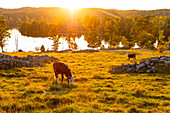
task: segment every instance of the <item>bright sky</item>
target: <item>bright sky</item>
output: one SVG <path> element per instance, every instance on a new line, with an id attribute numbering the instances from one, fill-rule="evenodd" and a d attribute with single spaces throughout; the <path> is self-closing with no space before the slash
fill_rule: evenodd
<path id="1" fill-rule="evenodd" d="M 124 10 L 133 9 L 146 10 L 163 9 L 170 9 L 170 0 L 0 0 L 0 7 L 5 8 L 12 8 L 29 7 L 61 7 L 71 9 L 71 10 L 81 8 L 97 8 L 118 9 Z"/>

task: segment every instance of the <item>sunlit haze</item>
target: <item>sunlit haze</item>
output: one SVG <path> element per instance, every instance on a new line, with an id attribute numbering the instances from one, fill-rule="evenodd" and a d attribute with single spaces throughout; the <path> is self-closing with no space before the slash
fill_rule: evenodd
<path id="1" fill-rule="evenodd" d="M 170 7 L 170 0 L 0 0 L 0 7 L 5 8 L 12 8 L 29 7 L 61 7 L 66 8 L 72 10 L 78 9 L 81 8 L 100 8 L 113 9 L 127 10 L 131 9 L 146 10 L 163 9 L 169 9 Z"/>

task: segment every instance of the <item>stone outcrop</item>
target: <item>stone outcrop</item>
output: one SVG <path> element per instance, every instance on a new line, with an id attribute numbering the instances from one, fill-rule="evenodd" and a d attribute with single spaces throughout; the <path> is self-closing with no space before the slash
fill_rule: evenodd
<path id="1" fill-rule="evenodd" d="M 33 56 L 29 55 L 26 57 L 10 56 L 11 55 L 0 54 L 0 70 L 10 69 L 20 67 L 41 67 L 45 66 L 45 63 L 49 63 L 55 61 L 55 60 L 59 60 L 58 58 L 47 56 L 49 55 L 40 56 L 36 55 L 38 56 Z"/>
<path id="2" fill-rule="evenodd" d="M 137 64 L 138 63 L 132 64 L 123 64 L 120 66 L 116 66 L 110 69 L 109 72 L 110 73 L 170 73 L 170 57 L 168 56 L 162 56 L 160 57 L 154 57 L 147 59 L 146 58 L 142 59 L 139 62 L 141 63 Z"/>

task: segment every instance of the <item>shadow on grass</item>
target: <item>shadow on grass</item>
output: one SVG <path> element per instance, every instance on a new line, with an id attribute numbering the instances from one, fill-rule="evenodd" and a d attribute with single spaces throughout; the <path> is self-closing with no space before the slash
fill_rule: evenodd
<path id="1" fill-rule="evenodd" d="M 23 72 L 19 69 L 10 69 L 8 70 L 4 70 L 0 71 L 0 77 L 26 77 L 28 74 L 24 72 Z"/>
<path id="2" fill-rule="evenodd" d="M 51 86 L 50 87 L 49 91 L 53 93 L 55 93 L 59 95 L 62 95 L 67 94 L 73 90 L 71 89 L 78 87 L 75 85 L 70 84 L 66 83 L 59 83 L 53 82 Z"/>
<path id="3" fill-rule="evenodd" d="M 144 92 L 142 91 L 136 90 L 138 91 L 135 91 L 132 95 L 138 98 L 146 98 L 155 99 L 166 100 L 170 100 L 170 98 L 168 97 L 162 96 L 148 95 L 144 94 Z"/>

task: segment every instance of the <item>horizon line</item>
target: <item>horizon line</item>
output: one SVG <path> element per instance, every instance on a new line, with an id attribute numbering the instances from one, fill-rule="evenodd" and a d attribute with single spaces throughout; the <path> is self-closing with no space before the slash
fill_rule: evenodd
<path id="1" fill-rule="evenodd" d="M 106 8 L 92 7 L 81 7 L 83 8 L 78 8 L 74 10 L 85 9 L 109 9 L 122 10 L 136 10 L 145 11 L 158 10 L 170 10 L 170 9 L 166 8 L 150 9 L 122 9 L 110 8 Z M 22 7 L 10 8 L 4 7 L 0 7 L 2 9 L 16 9 L 29 8 L 61 8 L 70 10 L 68 8 L 62 7 L 33 7 L 29 6 L 26 6 Z"/>

